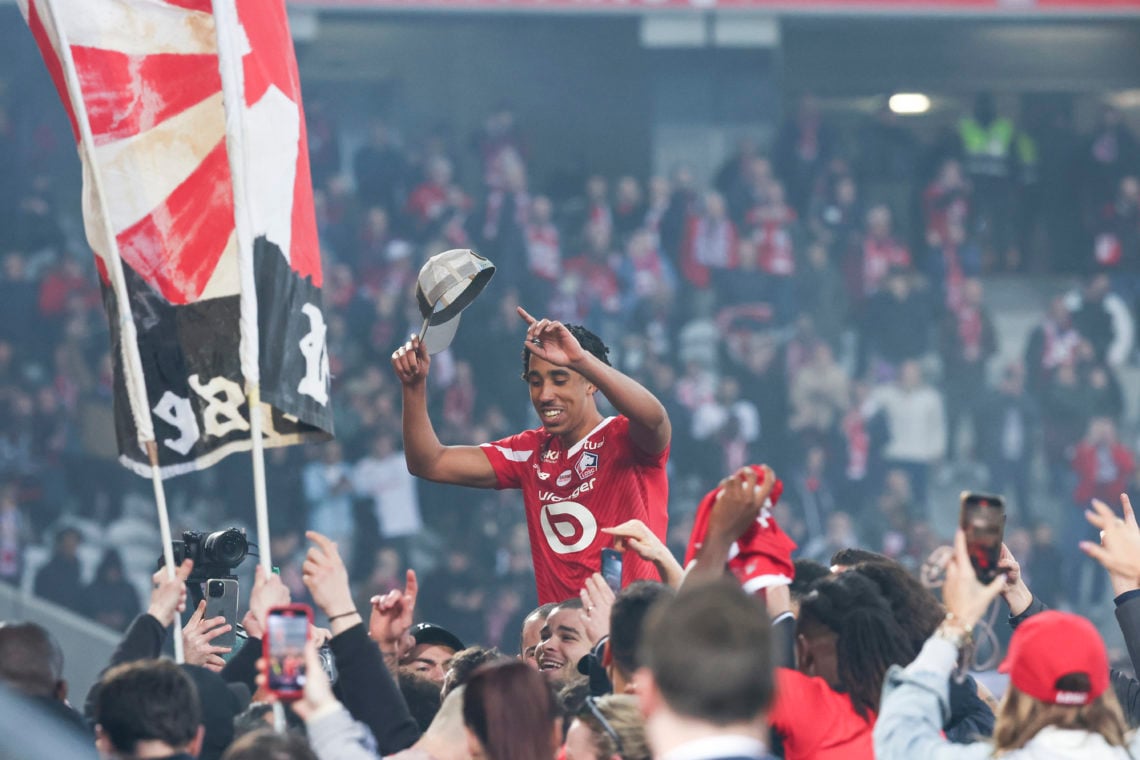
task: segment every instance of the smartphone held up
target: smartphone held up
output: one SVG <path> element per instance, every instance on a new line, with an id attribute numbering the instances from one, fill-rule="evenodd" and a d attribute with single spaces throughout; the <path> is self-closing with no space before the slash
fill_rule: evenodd
<path id="1" fill-rule="evenodd" d="M 960 525 L 965 535 L 968 555 L 977 578 L 984 583 L 991 583 L 1002 571 L 1000 564 L 1006 515 L 1004 501 L 1001 496 L 968 492 L 963 492 L 961 496 Z"/>
<path id="2" fill-rule="evenodd" d="M 310 607 L 302 603 L 269 609 L 267 620 L 266 633 L 263 639 L 263 656 L 268 664 L 267 671 L 267 686 L 269 691 L 282 700 L 292 700 L 301 698 L 304 689 L 306 678 L 305 648 L 309 638 L 313 615 Z"/>

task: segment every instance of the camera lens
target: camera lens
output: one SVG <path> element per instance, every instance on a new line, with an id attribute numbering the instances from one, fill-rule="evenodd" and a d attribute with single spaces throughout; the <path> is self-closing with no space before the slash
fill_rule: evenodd
<path id="1" fill-rule="evenodd" d="M 209 561 L 218 563 L 231 568 L 238 566 L 245 557 L 248 551 L 248 543 L 244 534 L 235 528 L 213 533 L 206 537 L 202 544 L 203 552 Z"/>
<path id="2" fill-rule="evenodd" d="M 208 593 L 211 598 L 218 598 L 224 596 L 224 584 L 220 581 L 213 581 L 208 584 Z"/>

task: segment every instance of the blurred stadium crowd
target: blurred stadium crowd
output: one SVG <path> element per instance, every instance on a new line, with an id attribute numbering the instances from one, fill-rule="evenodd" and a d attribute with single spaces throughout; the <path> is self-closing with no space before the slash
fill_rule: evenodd
<path id="1" fill-rule="evenodd" d="M 983 95 L 946 138 L 924 143 L 884 108 L 855 133 L 841 133 L 810 96 L 798 101 L 767 150 L 745 137 L 708 184 L 683 165 L 655 176 L 605 176 L 604 167 L 585 167 L 580 181 L 549 186 L 528 171 L 527 127 L 503 104 L 469 140 L 447 133 L 401 135 L 395 120 L 375 122 L 366 140 L 350 152 L 332 114 L 311 91 L 309 137 L 323 258 L 338 441 L 322 446 L 269 453 L 273 556 L 296 600 L 307 598 L 299 573 L 306 527 L 339 541 L 360 600 L 400 587 L 409 562 L 427 576 L 419 605 L 424 620 L 443 619 L 459 637 L 514 651 L 523 616 L 535 606 L 533 574 L 519 495 L 438 487 L 410 479 L 400 451 L 400 391 L 386 358 L 419 324 L 413 281 L 424 258 L 447 248 L 471 247 L 498 265 L 495 281 L 464 319 L 456 344 L 432 363 L 432 414 L 444 443 L 478 443 L 537 425 L 519 378 L 523 328 L 513 309 L 589 326 L 609 344 L 614 364 L 652 389 L 673 420 L 670 545 L 683 548 L 698 497 L 723 475 L 751 462 L 771 462 L 788 485 L 777 516 L 804 556 L 827 562 L 835 550 L 860 545 L 896 559 L 916 572 L 940 542 L 935 491 L 951 482 L 1005 493 L 1012 504 L 1007 538 L 1038 598 L 1083 609 L 1108 600 L 1100 572 L 1085 590 L 1078 572 L 1062 576 L 1057 531 L 1071 547 L 1090 530 L 1077 506 L 1095 495 L 1113 505 L 1135 477 L 1135 455 L 1119 375 L 1134 363 L 1132 339 L 1140 282 L 1140 147 L 1118 113 L 1107 107 L 1093 132 L 1084 135 L 1045 113 L 1028 125 L 1014 124 Z M 77 186 L 60 180 L 74 153 L 67 135 L 8 106 L 0 122 L 0 577 L 122 629 L 132 619 L 158 552 L 146 487 L 114 463 L 106 318 L 76 209 Z M 234 456 L 213 470 L 171 483 L 175 526 L 205 531 L 252 522 L 246 459 Z M 981 277 L 1001 273 L 1078 275 L 1081 285 L 1041 304 L 1038 323 L 1024 346 L 999 331 Z"/>

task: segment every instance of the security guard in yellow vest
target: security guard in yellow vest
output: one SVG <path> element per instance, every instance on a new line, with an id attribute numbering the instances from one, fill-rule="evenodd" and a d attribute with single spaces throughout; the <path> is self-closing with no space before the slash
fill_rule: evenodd
<path id="1" fill-rule="evenodd" d="M 977 97 L 974 114 L 959 121 L 958 133 L 962 149 L 964 169 L 972 178 L 1000 180 L 1009 179 L 1012 173 L 1012 163 L 1014 144 L 1018 132 L 1010 119 L 996 116 L 991 96 L 982 94 Z"/>

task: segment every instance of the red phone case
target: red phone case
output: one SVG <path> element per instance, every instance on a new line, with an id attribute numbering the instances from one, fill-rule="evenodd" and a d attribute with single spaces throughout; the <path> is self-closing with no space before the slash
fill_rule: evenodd
<path id="1" fill-rule="evenodd" d="M 284 606 L 271 608 L 267 613 L 266 630 L 263 636 L 262 643 L 263 651 L 262 655 L 272 668 L 271 637 L 269 633 L 270 628 L 269 621 L 275 613 L 298 613 L 302 613 L 306 620 L 306 642 L 310 639 L 313 620 L 313 613 L 311 607 L 305 604 L 292 604 Z M 270 685 L 270 680 L 267 679 L 266 686 L 267 690 L 281 700 L 292 700 L 299 699 L 303 693 L 303 687 L 295 689 L 273 689 Z M 291 614 L 291 618 L 299 615 Z"/>

